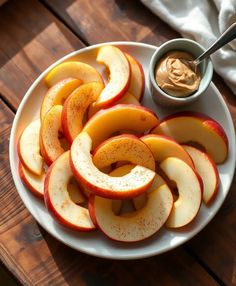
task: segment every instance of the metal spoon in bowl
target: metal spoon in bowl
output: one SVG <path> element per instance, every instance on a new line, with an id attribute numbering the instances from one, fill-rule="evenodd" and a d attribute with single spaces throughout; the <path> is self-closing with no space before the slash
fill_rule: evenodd
<path id="1" fill-rule="evenodd" d="M 189 66 L 194 71 L 196 71 L 199 64 L 200 63 L 206 58 L 208 57 L 217 50 L 228 43 L 236 38 L 236 22 L 235 22 L 210 46 L 207 50 L 194 60 L 190 61 L 185 59 L 181 59 L 181 61 Z"/>

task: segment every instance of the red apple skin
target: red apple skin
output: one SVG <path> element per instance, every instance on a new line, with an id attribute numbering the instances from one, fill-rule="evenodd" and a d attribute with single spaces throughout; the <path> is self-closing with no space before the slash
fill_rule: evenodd
<path id="1" fill-rule="evenodd" d="M 131 72 L 130 71 L 128 80 L 126 84 L 123 88 L 115 97 L 111 98 L 108 100 L 107 100 L 101 104 L 97 104 L 102 108 L 107 108 L 114 104 L 115 104 L 115 102 L 122 98 L 122 97 L 128 90 L 130 83 L 131 76 Z M 130 64 L 127 58 L 126 58 L 128 62 L 129 66 L 129 69 L 131 69 L 130 66 Z"/>
<path id="2" fill-rule="evenodd" d="M 101 143 L 92 151 L 92 155 L 94 156 L 96 154 L 97 150 L 98 150 L 104 145 L 108 143 L 109 143 L 110 140 L 113 140 L 114 137 L 111 137 Z M 137 136 L 132 134 L 123 134 L 115 136 L 115 138 L 127 138 L 127 137 L 131 139 L 141 139 Z M 150 148 L 141 140 L 141 141 L 147 148 L 151 152 Z"/>
<path id="3" fill-rule="evenodd" d="M 201 192 L 201 200 L 202 202 L 203 194 L 203 183 L 202 179 L 198 173 L 197 173 L 195 169 L 189 166 L 193 171 L 195 174 L 198 180 Z M 192 222 L 194 220 L 198 213 L 200 209 L 201 205 L 200 204 L 198 211 L 196 215 L 187 225 Z M 185 226 L 187 226 L 185 225 L 181 227 L 178 228 L 181 228 Z M 170 229 L 172 229 L 171 227 Z"/>
<path id="4" fill-rule="evenodd" d="M 75 225 L 65 220 L 54 208 L 54 207 L 51 202 L 48 189 L 49 181 L 52 169 L 56 161 L 54 161 L 54 162 L 49 168 L 46 174 L 44 188 L 44 201 L 46 206 L 48 210 L 55 219 L 61 224 L 70 228 L 71 229 L 75 229 L 73 230 L 88 232 L 94 230 L 95 228 L 94 229 L 90 228 L 86 228 Z"/>
<path id="5" fill-rule="evenodd" d="M 215 191 L 212 197 L 208 200 L 207 205 L 210 205 L 214 200 L 217 195 L 219 188 L 220 181 L 219 174 L 218 170 L 215 163 L 212 159 L 208 154 L 205 154 L 208 159 L 211 163 L 214 169 L 214 171 L 216 175 L 216 184 Z"/>
<path id="6" fill-rule="evenodd" d="M 64 135 L 64 136 L 69 143 L 70 144 L 72 144 L 73 140 L 73 138 L 67 127 L 68 125 L 67 117 L 68 118 L 66 115 L 66 112 L 68 104 L 69 101 L 67 99 L 64 103 L 64 105 L 62 111 L 61 120 L 61 124 Z"/>
<path id="7" fill-rule="evenodd" d="M 94 225 L 98 228 L 98 226 L 96 218 L 94 213 L 94 209 L 93 204 L 94 206 L 94 200 L 95 196 L 94 195 L 90 195 L 88 202 L 88 208 L 90 217 Z"/>
<path id="8" fill-rule="evenodd" d="M 112 195 L 111 192 L 98 187 L 91 184 L 87 181 L 81 175 L 76 169 L 74 166 L 71 156 L 70 154 L 70 163 L 71 169 L 74 175 L 79 182 L 81 184 L 87 188 L 90 189 L 93 194 L 106 198 L 113 199 L 121 199 L 119 192 L 114 192 Z M 153 181 L 152 179 L 148 184 L 135 190 L 136 191 L 133 190 L 129 192 L 122 192 L 122 199 L 127 199 L 132 198 L 141 194 L 145 192 L 151 185 Z"/>
<path id="9" fill-rule="evenodd" d="M 227 151 L 228 151 L 229 145 L 227 136 L 225 132 L 219 123 L 213 119 L 208 119 L 210 120 L 205 120 L 204 123 L 205 126 L 209 126 L 211 128 L 209 129 L 213 129 L 216 133 L 220 134 L 219 135 L 224 141 L 227 147 Z M 226 159 L 228 155 L 227 153 L 226 157 Z"/>
<path id="10" fill-rule="evenodd" d="M 170 137 L 165 135 L 159 135 L 158 133 L 158 137 L 161 137 L 165 139 L 170 140 L 176 143 L 181 146 L 177 141 Z M 146 138 L 152 137 L 150 138 L 152 138 L 154 134 L 149 134 L 145 135 L 139 138 L 142 140 Z M 189 158 L 192 163 L 192 167 L 191 165 L 192 168 L 194 165 L 193 161 L 189 155 Z"/>
<path id="11" fill-rule="evenodd" d="M 29 170 L 33 173 L 29 166 L 28 166 L 25 164 L 20 151 L 20 141 L 22 134 L 21 135 L 18 141 L 16 147 L 17 145 L 17 151 L 19 159 L 23 166 Z M 34 174 L 37 175 L 39 174 Z"/>
<path id="12" fill-rule="evenodd" d="M 120 242 L 122 241 L 117 240 L 112 237 L 111 237 L 100 228 L 96 220 L 94 212 L 94 203 L 95 195 L 91 195 L 89 199 L 89 211 L 90 217 L 92 221 L 101 232 L 112 241 Z M 135 242 L 139 242 L 141 240 L 135 240 L 133 241 L 127 241 L 124 243 L 128 244 L 126 243 L 130 244 Z M 147 238 L 141 241 L 144 241 L 151 238 L 152 236 L 156 235 L 156 232 L 154 233 Z M 164 223 L 162 227 L 165 226 L 165 223 Z"/>
<path id="13" fill-rule="evenodd" d="M 139 101 L 141 102 L 143 98 L 145 87 L 145 76 L 143 68 L 141 64 L 138 60 L 128 53 L 125 54 L 127 54 L 135 61 L 138 66 L 139 67 L 142 80 L 142 89 L 139 97 Z"/>
<path id="14" fill-rule="evenodd" d="M 159 122 L 159 119 L 157 115 L 150 109 L 141 105 L 140 106 L 132 104 L 118 104 L 116 105 L 115 105 L 109 108 L 114 108 L 114 109 L 122 107 L 129 106 L 132 108 L 141 109 L 146 111 L 147 112 L 152 114 L 152 116 L 154 116 Z M 99 114 L 105 112 L 103 111 L 105 110 L 101 109 L 92 116 L 89 119 L 84 127 L 88 124 L 87 123 L 94 119 L 97 116 L 99 116 Z M 151 130 L 155 128 L 158 125 L 154 126 Z"/>
<path id="15" fill-rule="evenodd" d="M 213 160 L 207 153 L 203 152 L 204 154 L 208 159 L 210 161 L 215 173 L 216 177 L 216 183 L 215 190 L 213 195 L 209 200 L 207 203 L 207 205 L 210 205 L 215 198 L 218 192 L 219 188 L 220 181 L 219 174 L 217 167 L 214 161 Z M 201 185 L 202 195 L 204 190 L 203 182 L 199 174 L 195 171 L 201 184 Z M 188 146 L 192 147 L 190 146 L 192 145 L 185 144 L 183 145 Z"/>
<path id="16" fill-rule="evenodd" d="M 121 98 L 128 90 L 130 84 L 131 74 L 131 69 L 130 64 L 125 54 L 121 51 L 125 57 L 128 63 L 129 67 L 129 76 L 125 86 L 120 91 L 117 95 L 109 99 L 106 99 L 108 100 L 101 102 L 103 103 L 98 102 L 97 105 L 101 108 L 107 108 L 109 107 Z M 116 48 L 120 50 L 120 49 L 116 47 Z M 99 96 L 98 99 L 99 101 Z"/>
<path id="17" fill-rule="evenodd" d="M 201 192 L 201 200 L 202 202 L 203 194 L 203 182 L 199 174 L 191 167 L 190 168 L 192 169 L 196 176 L 198 180 Z M 199 208 L 195 216 L 196 217 L 193 217 L 191 221 L 190 221 L 186 224 L 177 228 L 180 230 L 183 229 L 187 226 L 192 222 L 194 221 L 194 220 L 197 216 L 200 210 L 201 206 L 201 203 L 199 207 Z M 165 227 L 171 230 L 173 230 L 173 228 L 167 226 Z"/>
<path id="18" fill-rule="evenodd" d="M 209 116 L 199 112 L 195 111 L 183 111 L 181 112 L 175 113 L 168 116 L 167 116 L 160 121 L 158 125 L 165 121 L 178 117 L 185 117 L 183 116 L 189 117 L 193 117 L 203 121 L 204 125 L 208 126 L 221 136 L 223 139 L 228 149 L 228 139 L 226 134 L 221 125 L 215 120 Z M 151 131 L 157 127 L 156 125 Z"/>
<path id="19" fill-rule="evenodd" d="M 18 168 L 19 175 L 21 179 L 21 180 L 26 187 L 37 197 L 43 200 L 44 196 L 43 194 L 37 191 L 34 187 L 34 186 L 31 185 L 25 177 L 22 167 L 22 163 L 20 162 L 19 161 Z"/>
<path id="20" fill-rule="evenodd" d="M 53 163 L 53 161 L 48 155 L 44 148 L 44 144 L 43 144 L 41 136 L 40 135 L 39 140 L 40 150 L 41 154 L 44 159 L 44 160 L 48 167 L 49 166 Z"/>

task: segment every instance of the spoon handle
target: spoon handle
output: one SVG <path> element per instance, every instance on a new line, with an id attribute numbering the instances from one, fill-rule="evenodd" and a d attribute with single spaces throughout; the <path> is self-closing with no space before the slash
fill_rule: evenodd
<path id="1" fill-rule="evenodd" d="M 226 44 L 236 38 L 236 22 L 235 22 L 210 46 L 206 51 L 195 60 L 196 63 L 198 64 L 204 59 L 209 56 L 217 50 L 219 49 Z"/>

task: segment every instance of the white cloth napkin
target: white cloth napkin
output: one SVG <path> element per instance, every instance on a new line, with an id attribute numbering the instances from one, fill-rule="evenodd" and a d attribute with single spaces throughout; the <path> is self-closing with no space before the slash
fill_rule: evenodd
<path id="1" fill-rule="evenodd" d="M 160 17 L 163 21 L 167 22 L 170 26 L 176 30 L 184 37 L 192 39 L 200 43 L 206 48 L 210 46 L 232 23 L 236 22 L 236 0 L 214 0 L 214 2 L 210 0 L 203 0 L 199 1 L 193 0 L 141 0 L 151 11 Z M 229 44 L 223 47 L 211 56 L 215 71 L 221 76 L 236 95 L 236 39 Z"/>

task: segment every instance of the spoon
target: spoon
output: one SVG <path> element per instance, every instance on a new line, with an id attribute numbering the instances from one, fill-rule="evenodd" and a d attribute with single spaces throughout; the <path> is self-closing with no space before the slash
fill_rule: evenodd
<path id="1" fill-rule="evenodd" d="M 197 66 L 206 58 L 208 57 L 217 50 L 231 41 L 236 38 L 236 22 L 235 22 L 210 46 L 207 50 L 194 60 L 188 61 L 190 60 L 182 59 L 180 60 L 182 61 L 188 65 L 189 65 L 192 70 L 195 71 L 197 70 Z"/>

